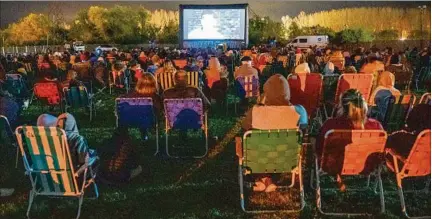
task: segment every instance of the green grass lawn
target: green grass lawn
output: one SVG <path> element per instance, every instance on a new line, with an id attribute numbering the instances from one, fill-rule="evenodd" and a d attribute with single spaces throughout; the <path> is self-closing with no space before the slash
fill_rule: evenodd
<path id="1" fill-rule="evenodd" d="M 310 154 L 307 150 L 308 158 L 303 172 L 306 194 L 306 206 L 302 212 L 297 214 L 246 215 L 240 209 L 238 178 L 238 164 L 235 154 L 234 136 L 239 132 L 242 117 L 234 115 L 232 108 L 227 116 L 219 110 L 213 108 L 209 115 L 209 128 L 210 136 L 218 136 L 218 140 L 211 138 L 209 155 L 202 159 L 170 159 L 165 156 L 153 156 L 155 148 L 153 135 L 147 143 L 140 142 L 138 131 L 133 132 L 133 139 L 136 144 L 140 164 L 147 170 L 127 184 L 115 187 L 99 184 L 100 197 L 96 200 L 84 200 L 81 218 L 104 219 L 110 218 L 129 219 L 142 218 L 146 219 L 159 218 L 318 218 L 326 218 L 319 215 L 315 206 L 315 192 L 309 187 L 310 165 Z M 114 104 L 114 95 L 104 94 L 98 97 L 103 101 L 104 106 L 97 109 L 97 115 L 91 123 L 87 113 L 82 110 L 72 110 L 71 113 L 76 117 L 81 134 L 86 137 L 90 146 L 100 152 L 104 151 L 115 127 Z M 24 218 L 28 203 L 28 192 L 30 188 L 30 181 L 24 174 L 24 169 L 20 158 L 18 170 L 14 168 L 14 150 L 10 148 L 2 148 L 2 158 L 7 166 L 5 175 L 7 178 L 6 185 L 15 187 L 16 191 L 12 197 L 0 199 L 0 218 Z M 379 212 L 379 197 L 372 192 L 348 193 L 333 191 L 324 196 L 325 200 L 324 208 L 329 211 L 366 211 L 374 213 Z M 78 200 L 74 199 L 64 199 L 37 197 L 32 210 L 32 218 L 44 219 L 65 218 L 75 218 Z M 274 207 L 298 207 L 298 190 L 294 189 L 292 193 L 278 192 L 271 194 L 251 194 L 248 198 L 252 207 L 262 203 L 265 208 Z M 408 212 L 414 215 L 430 215 L 430 193 L 420 193 L 413 195 L 407 195 Z M 395 194 L 385 194 L 386 210 L 385 215 L 377 215 L 372 218 L 401 218 L 399 197 Z M 22 123 L 35 124 L 37 117 L 45 111 L 36 100 L 24 113 Z M 385 191 L 395 191 L 394 175 L 390 173 L 383 173 L 384 187 Z M 328 178 L 324 178 L 322 186 L 335 188 L 335 182 Z M 358 179 L 352 179 L 348 185 L 362 186 L 367 181 Z M 160 146 L 165 147 L 163 139 L 163 130 L 161 127 Z M 426 180 L 420 180 L 420 184 Z M 412 182 L 406 185 L 411 186 Z M 55 114 L 59 114 L 58 109 Z"/>

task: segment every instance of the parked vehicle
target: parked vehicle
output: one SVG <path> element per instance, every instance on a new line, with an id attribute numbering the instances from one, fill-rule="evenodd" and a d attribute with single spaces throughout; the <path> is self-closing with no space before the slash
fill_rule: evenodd
<path id="1" fill-rule="evenodd" d="M 110 45 L 101 45 L 97 47 L 96 46 L 95 51 L 99 54 L 103 52 L 109 52 L 114 50 L 118 50 L 117 48 Z"/>
<path id="2" fill-rule="evenodd" d="M 73 47 L 74 51 L 78 52 L 83 51 L 85 51 L 85 46 L 82 41 L 76 41 L 74 42 L 73 43 Z"/>
<path id="3" fill-rule="evenodd" d="M 290 42 L 289 42 L 287 46 L 291 46 L 301 48 L 308 48 L 311 46 L 316 46 L 320 48 L 323 48 L 328 46 L 329 40 L 327 35 L 323 35 L 319 36 L 298 36 L 295 38 Z"/>

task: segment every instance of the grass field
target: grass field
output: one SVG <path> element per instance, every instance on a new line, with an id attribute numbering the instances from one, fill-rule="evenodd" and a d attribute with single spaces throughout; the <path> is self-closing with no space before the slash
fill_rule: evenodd
<path id="1" fill-rule="evenodd" d="M 202 159 L 170 159 L 165 156 L 153 156 L 155 148 L 153 136 L 147 143 L 141 142 L 137 131 L 133 132 L 138 151 L 139 163 L 148 170 L 127 184 L 116 187 L 99 184 L 100 197 L 96 200 L 84 200 L 81 218 L 98 219 L 119 218 L 123 219 L 186 218 L 325 218 L 318 213 L 315 206 L 315 192 L 309 187 L 310 165 L 310 153 L 307 149 L 306 167 L 303 172 L 306 196 L 306 206 L 302 212 L 297 214 L 279 214 L 247 215 L 241 211 L 239 199 L 238 172 L 238 164 L 235 154 L 234 136 L 239 133 L 242 117 L 236 116 L 231 112 L 227 115 L 219 110 L 212 109 L 209 115 L 209 125 L 210 135 L 219 137 L 210 141 L 210 151 L 208 156 Z M 325 209 L 331 211 L 365 211 L 375 213 L 371 218 L 401 218 L 399 198 L 396 193 L 385 193 L 386 212 L 384 215 L 378 215 L 379 207 L 379 197 L 370 191 L 355 193 L 342 193 L 337 190 L 325 194 Z M 115 128 L 114 103 L 114 95 L 104 94 L 99 97 L 105 106 L 98 108 L 94 121 L 90 122 L 85 111 L 81 110 L 72 110 L 72 114 L 76 117 L 81 134 L 85 136 L 90 146 L 102 153 Z M 12 197 L 0 199 L 0 218 L 25 218 L 28 201 L 28 192 L 30 188 L 30 181 L 24 174 L 24 169 L 20 158 L 18 170 L 14 168 L 14 150 L 10 148 L 2 148 L 2 160 L 6 165 L 7 186 L 15 186 L 16 192 Z M 78 200 L 74 199 L 55 199 L 43 197 L 37 197 L 32 210 L 32 218 L 44 219 L 65 218 L 75 218 Z M 294 189 L 290 194 L 284 192 L 253 194 L 248 198 L 253 206 L 261 203 L 268 207 L 298 207 L 298 190 Z M 408 212 L 414 215 L 430 215 L 430 193 L 422 193 L 407 195 Z M 37 117 L 45 111 L 37 101 L 24 112 L 22 123 L 35 124 Z M 383 172 L 384 191 L 395 191 L 396 186 L 393 173 Z M 367 181 L 357 178 L 349 181 L 347 185 L 363 186 Z M 335 182 L 329 178 L 323 178 L 323 186 L 336 188 Z M 406 183 L 407 186 L 421 187 L 424 179 L 416 183 Z M 161 147 L 165 146 L 161 135 Z"/>

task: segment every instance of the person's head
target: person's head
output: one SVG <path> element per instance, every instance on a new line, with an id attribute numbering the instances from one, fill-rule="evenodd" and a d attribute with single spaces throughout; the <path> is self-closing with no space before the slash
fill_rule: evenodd
<path id="1" fill-rule="evenodd" d="M 335 69 L 335 67 L 333 63 L 332 62 L 328 62 L 325 66 L 324 70 L 324 74 L 333 74 Z"/>
<path id="2" fill-rule="evenodd" d="M 369 55 L 368 58 L 368 63 L 373 63 L 377 61 L 378 61 L 378 57 L 376 55 L 372 54 L 373 55 Z"/>
<path id="3" fill-rule="evenodd" d="M 64 132 L 65 130 L 67 136 L 69 136 L 73 134 L 79 134 L 79 133 L 76 121 L 74 117 L 71 114 L 67 113 L 62 113 L 64 114 L 59 115 L 57 119 L 57 127 L 64 129 Z"/>
<path id="4" fill-rule="evenodd" d="M 264 91 L 264 104 L 267 105 L 273 105 L 277 106 L 290 105 L 290 90 L 288 82 L 286 78 L 280 74 L 275 74 L 268 79 L 264 85 L 263 89 Z"/>
<path id="5" fill-rule="evenodd" d="M 73 80 L 76 79 L 77 75 L 77 72 L 74 70 L 70 70 L 67 72 L 67 76 L 66 78 L 69 82 L 69 80 Z"/>
<path id="6" fill-rule="evenodd" d="M 243 66 L 244 65 L 252 66 L 252 59 L 248 56 L 244 56 L 245 57 L 242 57 L 241 61 Z"/>
<path id="7" fill-rule="evenodd" d="M 352 66 L 349 66 L 345 67 L 344 72 L 345 73 L 357 73 L 357 71 L 355 67 L 351 65 Z"/>
<path id="8" fill-rule="evenodd" d="M 341 108 L 339 109 L 338 116 L 343 116 L 349 119 L 352 123 L 354 127 L 355 128 L 359 129 L 363 129 L 367 118 L 367 104 L 362 95 L 358 90 L 354 89 L 349 89 L 341 95 L 340 102 L 340 104 Z"/>
<path id="9" fill-rule="evenodd" d="M 209 66 L 208 66 L 210 70 L 215 70 L 219 71 L 221 67 L 220 63 L 217 57 L 213 56 L 212 56 L 209 61 Z"/>
<path id="10" fill-rule="evenodd" d="M 382 86 L 387 88 L 391 88 L 393 87 L 395 82 L 395 78 L 394 74 L 388 71 L 384 71 L 379 75 L 378 82 L 378 86 Z"/>
<path id="11" fill-rule="evenodd" d="M 158 89 L 157 90 L 157 85 L 155 77 L 150 73 L 145 72 L 142 76 L 137 82 L 135 89 L 136 92 L 143 95 L 151 95 L 157 93 Z"/>
<path id="12" fill-rule="evenodd" d="M 120 61 L 116 61 L 114 65 L 113 64 L 113 69 L 116 71 L 123 71 L 125 69 L 125 65 Z"/>
<path id="13" fill-rule="evenodd" d="M 160 61 L 160 59 L 158 55 L 153 55 L 151 59 L 151 60 L 153 64 L 154 65 L 158 65 Z"/>
<path id="14" fill-rule="evenodd" d="M 164 63 L 163 67 L 167 69 L 169 69 L 174 68 L 174 64 L 173 63 L 170 59 L 166 59 L 164 62 Z"/>
<path id="15" fill-rule="evenodd" d="M 187 75 L 186 71 L 182 70 L 175 72 L 175 77 L 174 77 L 176 85 L 182 86 L 186 86 L 187 84 Z"/>

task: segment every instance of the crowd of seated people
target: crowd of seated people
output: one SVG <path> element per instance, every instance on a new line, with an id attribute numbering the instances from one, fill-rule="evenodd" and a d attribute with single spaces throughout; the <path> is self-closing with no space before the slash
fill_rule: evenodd
<path id="1" fill-rule="evenodd" d="M 24 75 L 30 74 L 21 70 L 27 62 L 33 65 L 37 82 L 57 82 L 61 94 L 63 88 L 74 86 L 87 86 L 85 82 L 90 80 L 102 88 L 111 83 L 121 90 L 124 86 L 126 76 L 132 79 L 135 85 L 130 92 L 120 97 L 150 97 L 153 101 L 154 110 L 159 116 L 163 114 L 163 99 L 201 98 L 205 110 L 210 110 L 213 99 L 220 103 L 224 101 L 232 82 L 229 78 L 236 79 L 249 76 L 262 77 L 260 66 L 279 64 L 279 57 L 286 56 L 288 61 L 286 72 L 278 72 L 267 78 L 262 87 L 263 93 L 257 105 L 246 111 L 242 127 L 244 131 L 255 129 L 253 121 L 264 121 L 261 127 L 297 127 L 306 132 L 308 131 L 308 116 L 303 106 L 290 104 L 290 88 L 286 78 L 287 73 L 301 74 L 315 72 L 327 75 L 350 73 L 372 73 L 375 77 L 375 85 L 370 99 L 365 100 L 359 91 L 351 89 L 342 94 L 336 112 L 336 116 L 324 122 L 316 139 L 317 154 L 321 152 L 325 133 L 332 129 L 367 129 L 382 130 L 382 116 L 368 118 L 368 106 L 386 106 L 379 103 L 388 96 L 400 96 L 402 92 L 395 88 L 395 80 L 402 64 L 403 69 L 419 69 L 427 65 L 426 57 L 430 58 L 430 48 L 423 49 L 419 54 L 408 52 L 395 53 L 390 47 L 382 51 L 374 47 L 368 50 L 360 48 L 352 53 L 340 49 L 321 49 L 312 47 L 306 50 L 291 48 L 269 48 L 260 46 L 252 48 L 240 56 L 241 51 L 230 51 L 220 52 L 213 49 L 157 50 L 151 49 L 137 49 L 122 52 L 116 51 L 100 54 L 85 52 L 79 54 L 59 53 L 34 56 L 22 54 L 10 57 L 0 57 L 0 114 L 7 117 L 13 128 L 19 125 L 19 115 L 22 109 L 7 92 L 5 74 L 9 71 Z M 134 151 L 127 128 L 120 128 L 113 132 L 113 141 L 118 147 L 109 154 L 111 160 L 120 160 L 118 165 L 124 165 L 126 172 L 119 172 L 117 166 L 108 162 L 102 168 L 107 174 L 123 182 L 135 177 L 143 169 L 133 155 Z M 67 137 L 76 165 L 81 165 L 87 157 L 99 154 L 89 148 L 83 136 L 78 132 L 77 123 L 71 114 L 63 114 L 58 117 L 43 113 L 37 120 L 39 126 L 60 126 L 66 131 Z M 416 137 L 422 130 L 430 128 L 429 120 L 421 119 L 419 115 L 430 115 L 430 104 L 419 104 L 414 107 L 407 120 L 407 127 L 389 137 L 387 147 L 392 148 L 406 156 Z M 275 186 L 269 176 L 261 176 L 256 181 L 254 189 L 258 191 L 275 191 Z M 160 74 L 170 75 L 174 82 L 173 88 L 162 89 L 158 80 Z M 200 86 L 191 86 L 188 82 L 188 72 L 198 72 Z M 187 59 L 187 64 L 183 69 L 173 64 L 174 59 Z M 280 112 L 277 107 L 286 107 L 283 115 L 292 115 L 278 121 L 279 114 L 271 112 Z M 59 65 L 66 69 L 66 75 L 58 76 Z M 143 140 L 147 140 L 147 130 L 140 130 Z M 343 190 L 343 183 L 338 175 L 338 183 Z M 387 110 L 382 108 L 377 111 L 382 114 Z M 265 124 L 265 121 L 276 121 L 272 124 Z M 397 143 L 404 139 L 403 145 Z M 421 58 L 420 62 L 413 61 Z M 277 118 L 268 119 L 273 116 Z"/>

